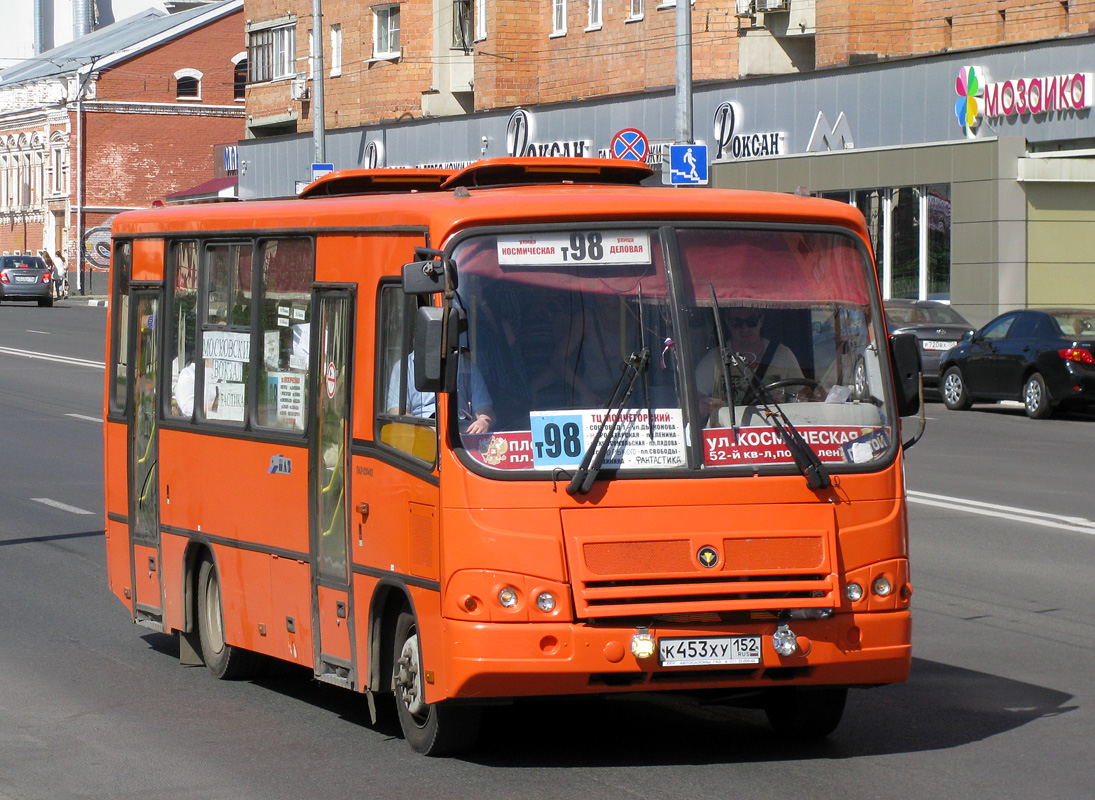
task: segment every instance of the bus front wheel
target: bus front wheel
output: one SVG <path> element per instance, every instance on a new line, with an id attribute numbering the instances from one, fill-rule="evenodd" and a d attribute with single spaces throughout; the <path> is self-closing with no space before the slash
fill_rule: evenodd
<path id="1" fill-rule="evenodd" d="M 408 611 L 402 611 L 395 626 L 392 684 L 400 725 L 408 744 L 418 753 L 431 756 L 448 755 L 468 751 L 474 746 L 481 722 L 481 708 L 473 706 L 461 706 L 443 702 L 428 704 L 424 701 L 425 682 L 423 678 L 418 634 L 414 615 Z"/>
<path id="2" fill-rule="evenodd" d="M 257 672 L 258 660 L 257 654 L 229 644 L 225 640 L 221 589 L 216 567 L 210 558 L 204 558 L 199 568 L 197 601 L 198 623 L 202 660 L 217 678 L 228 680 L 249 678 Z"/>
<path id="3" fill-rule="evenodd" d="M 837 727 L 843 715 L 847 694 L 847 687 L 787 687 L 767 691 L 764 703 L 764 709 L 770 723 L 777 733 L 785 737 L 802 740 L 819 739 L 828 735 Z"/>

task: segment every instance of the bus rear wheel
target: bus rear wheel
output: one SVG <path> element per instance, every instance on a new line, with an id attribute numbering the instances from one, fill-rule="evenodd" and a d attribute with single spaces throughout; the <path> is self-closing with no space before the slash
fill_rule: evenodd
<path id="1" fill-rule="evenodd" d="M 204 663 L 218 679 L 233 680 L 249 678 L 257 672 L 258 654 L 228 644 L 225 639 L 221 590 L 216 566 L 208 556 L 201 561 L 198 576 L 197 612 L 201 653 Z"/>
<path id="2" fill-rule="evenodd" d="M 462 706 L 444 703 L 427 704 L 424 699 L 425 683 L 422 673 L 418 634 L 414 614 L 403 610 L 396 621 L 392 667 L 392 684 L 400 726 L 408 743 L 418 753 L 430 756 L 440 756 L 466 752 L 474 747 L 481 721 L 481 708 L 474 706 Z"/>
<path id="3" fill-rule="evenodd" d="M 787 738 L 802 740 L 821 739 L 836 729 L 843 715 L 847 694 L 847 687 L 788 687 L 769 690 L 765 696 L 764 707 L 768 720 L 777 733 Z"/>

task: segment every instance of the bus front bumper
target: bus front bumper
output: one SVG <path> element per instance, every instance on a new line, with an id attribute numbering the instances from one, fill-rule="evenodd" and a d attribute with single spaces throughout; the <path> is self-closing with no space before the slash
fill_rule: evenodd
<path id="1" fill-rule="evenodd" d="M 647 629 L 624 625 L 480 623 L 445 619 L 446 670 L 438 688 L 443 696 L 428 691 L 430 702 L 446 698 L 481 699 L 629 691 L 688 690 L 719 688 L 754 689 L 780 685 L 871 685 L 900 682 L 908 677 L 911 661 L 911 615 L 907 609 L 883 612 L 838 614 L 824 620 L 798 620 L 787 622 L 798 644 L 793 655 L 779 655 L 772 640 L 781 623 L 776 621 L 738 625 L 653 627 Z M 657 645 L 651 657 L 639 658 L 630 651 L 633 637 L 647 631 L 657 644 L 666 639 L 700 640 L 715 637 L 761 636 L 760 659 L 758 663 L 709 666 L 661 666 Z"/>

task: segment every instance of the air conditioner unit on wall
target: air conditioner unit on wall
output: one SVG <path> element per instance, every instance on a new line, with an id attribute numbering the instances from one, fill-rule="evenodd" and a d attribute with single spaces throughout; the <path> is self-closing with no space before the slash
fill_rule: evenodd
<path id="1" fill-rule="evenodd" d="M 306 79 L 295 79 L 290 82 L 290 96 L 292 100 L 306 100 L 309 96 L 309 88 Z"/>
<path id="2" fill-rule="evenodd" d="M 766 13 L 789 10 L 789 0 L 756 0 L 756 11 Z"/>

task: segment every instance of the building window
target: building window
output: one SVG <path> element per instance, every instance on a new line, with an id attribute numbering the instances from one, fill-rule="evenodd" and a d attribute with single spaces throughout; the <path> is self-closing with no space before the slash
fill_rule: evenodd
<path id="1" fill-rule="evenodd" d="M 588 21 L 587 30 L 595 30 L 602 28 L 602 4 L 601 0 L 588 0 Z"/>
<path id="2" fill-rule="evenodd" d="M 473 40 L 473 19 L 474 13 L 473 0 L 453 0 L 453 27 L 452 48 L 462 50 L 466 53 L 470 51 Z"/>
<path id="3" fill-rule="evenodd" d="M 340 76 L 342 72 L 342 33 L 341 24 L 333 24 L 330 29 L 330 76 L 335 77 Z"/>
<path id="4" fill-rule="evenodd" d="M 201 72 L 191 69 L 178 70 L 174 75 L 176 82 L 176 99 L 181 100 L 201 100 L 201 80 L 203 76 Z"/>
<path id="5" fill-rule="evenodd" d="M 640 20 L 644 18 L 644 0 L 630 0 L 629 21 Z"/>
<path id="6" fill-rule="evenodd" d="M 553 8 L 552 31 L 552 36 L 561 36 L 566 34 L 566 21 L 567 15 L 566 0 L 553 0 Z"/>
<path id="7" fill-rule="evenodd" d="M 248 70 L 248 60 L 245 52 L 239 55 L 234 59 L 233 74 L 233 99 L 239 101 L 245 100 Z"/>
<path id="8" fill-rule="evenodd" d="M 400 53 L 400 10 L 398 5 L 390 5 L 374 8 L 374 35 L 373 58 L 387 58 L 398 57 Z"/>
<path id="9" fill-rule="evenodd" d="M 51 167 L 51 193 L 55 195 L 65 194 L 67 191 L 67 184 L 65 170 L 65 150 L 63 146 L 54 144 L 51 149 L 50 163 Z"/>
<path id="10" fill-rule="evenodd" d="M 250 71 L 250 82 L 253 83 L 295 77 L 295 24 L 254 31 L 249 34 L 247 59 Z"/>
<path id="11" fill-rule="evenodd" d="M 474 15 L 475 29 L 475 41 L 481 41 L 485 39 L 487 35 L 486 22 L 486 0 L 475 0 L 475 11 Z"/>

